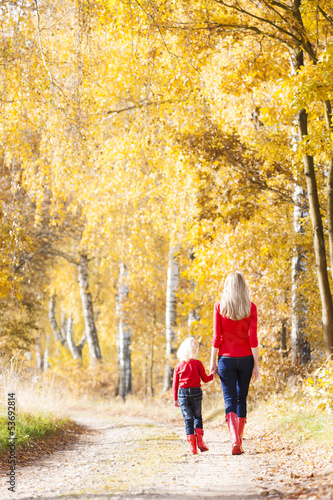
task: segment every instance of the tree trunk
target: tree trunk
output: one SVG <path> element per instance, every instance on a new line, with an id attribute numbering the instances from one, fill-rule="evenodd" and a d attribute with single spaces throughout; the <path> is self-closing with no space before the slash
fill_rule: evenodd
<path id="1" fill-rule="evenodd" d="M 303 260 L 303 254 L 299 254 L 293 258 L 292 269 L 292 319 L 291 342 L 292 361 L 294 365 L 298 364 L 305 365 L 311 361 L 310 346 L 304 331 L 306 326 L 305 318 L 307 317 L 307 307 L 304 296 L 299 293 L 299 275 L 304 273 Z"/>
<path id="2" fill-rule="evenodd" d="M 43 369 L 45 373 L 48 370 L 49 366 L 49 348 L 50 338 L 48 334 L 46 334 L 45 337 L 45 345 L 44 352 Z"/>
<path id="3" fill-rule="evenodd" d="M 39 334 L 39 337 L 36 343 L 36 359 L 37 371 L 40 373 L 44 372 L 43 371 L 43 360 L 41 344 L 41 339 Z"/>
<path id="4" fill-rule="evenodd" d="M 82 359 L 82 350 L 86 341 L 86 334 L 84 333 L 78 345 L 75 345 L 73 338 L 73 320 L 71 314 L 67 319 L 65 312 L 61 309 L 61 321 L 60 319 L 61 328 L 59 329 L 55 314 L 55 308 L 56 296 L 54 295 L 50 297 L 49 308 L 49 319 L 52 331 L 55 337 L 64 347 L 68 347 L 72 355 L 73 359 Z"/>
<path id="5" fill-rule="evenodd" d="M 67 343 L 70 351 L 72 355 L 73 359 L 78 359 L 82 360 L 82 350 L 84 345 L 86 341 L 86 337 L 85 332 L 83 335 L 78 345 L 75 344 L 73 338 L 73 319 L 71 315 L 69 315 L 67 322 L 66 334 L 67 338 Z"/>
<path id="6" fill-rule="evenodd" d="M 150 397 L 153 397 L 154 395 L 153 380 L 153 376 L 154 356 L 154 338 L 152 335 L 151 342 L 150 357 L 149 376 L 149 390 L 148 392 Z"/>
<path id="7" fill-rule="evenodd" d="M 62 328 L 60 329 L 59 330 L 58 324 L 56 320 L 55 311 L 56 295 L 52 295 L 51 297 L 50 295 L 49 306 L 49 319 L 51 330 L 56 340 L 59 341 L 64 347 L 66 344 L 66 339 L 63 333 L 63 318 L 63 316 L 61 320 Z"/>
<path id="8" fill-rule="evenodd" d="M 67 329 L 67 322 L 68 322 L 66 313 L 65 312 L 61 306 L 60 313 L 60 326 L 61 324 L 60 331 L 61 335 L 64 340 L 64 341 L 66 345 Z"/>
<path id="9" fill-rule="evenodd" d="M 118 393 L 122 399 L 125 399 L 127 394 L 131 392 L 131 358 L 130 345 L 131 339 L 130 334 L 130 330 L 126 323 L 124 316 L 123 305 L 128 296 L 128 289 L 126 281 L 126 266 L 121 262 L 118 283 L 118 290 L 116 298 L 116 311 L 118 324 L 117 327 L 117 355 L 118 359 L 119 381 Z"/>
<path id="10" fill-rule="evenodd" d="M 313 156 L 305 154 L 303 158 L 305 178 L 306 178 L 308 196 L 310 212 L 313 230 L 314 249 L 316 264 L 318 281 L 322 307 L 322 324 L 325 349 L 328 356 L 332 354 L 333 350 L 333 310 L 332 297 L 329 282 L 327 268 L 326 252 L 324 234 L 319 202 L 315 173 Z M 303 140 L 308 134 L 308 127 L 307 123 L 308 119 L 306 110 L 302 109 L 298 114 L 298 128 L 300 140 Z M 298 48 L 295 51 L 295 70 L 299 70 L 304 65 L 303 56 L 303 51 Z"/>
<path id="11" fill-rule="evenodd" d="M 193 327 L 192 326 L 193 323 L 199 320 L 199 317 L 197 312 L 197 308 L 190 310 L 188 316 L 188 333 L 190 337 L 192 334 Z M 194 330 L 196 330 L 195 328 Z"/>
<path id="12" fill-rule="evenodd" d="M 148 352 L 145 358 L 144 372 L 143 376 L 144 380 L 144 391 L 145 399 L 147 399 L 147 397 L 153 397 L 153 360 L 154 340 L 152 336 Z"/>
<path id="13" fill-rule="evenodd" d="M 287 345 L 287 332 L 286 321 L 284 318 L 281 322 L 281 339 L 280 346 L 282 358 L 286 358 L 288 356 Z"/>
<path id="14" fill-rule="evenodd" d="M 327 355 L 331 355 L 333 346 L 333 310 L 332 299 L 328 276 L 324 235 L 319 203 L 315 174 L 313 157 L 306 154 L 303 159 L 304 161 L 304 168 L 307 184 L 310 212 L 312 222 L 314 247 L 319 288 L 322 306 L 322 322 L 325 347 Z M 308 135 L 307 122 L 307 114 L 304 108 L 298 114 L 299 129 L 300 139 Z"/>
<path id="15" fill-rule="evenodd" d="M 309 342 L 306 340 L 305 330 L 307 322 L 308 309 L 305 296 L 299 291 L 303 282 L 306 270 L 306 257 L 302 251 L 302 247 L 296 247 L 296 254 L 292 259 L 292 319 L 291 342 L 292 360 L 294 364 L 305 364 L 311 361 Z M 294 184 L 294 230 L 296 234 L 304 234 L 303 222 L 307 214 L 305 207 L 304 192 L 301 186 Z"/>
<path id="16" fill-rule="evenodd" d="M 330 261 L 331 275 L 333 279 L 333 158 L 331 158 L 329 164 L 328 168 L 327 183 L 327 209 L 328 231 L 329 248 L 330 256 Z M 331 102 L 327 99 L 324 103 L 325 110 L 325 114 L 326 122 L 328 130 L 331 134 L 333 133 L 332 114 Z"/>
<path id="17" fill-rule="evenodd" d="M 81 299 L 83 310 L 85 326 L 85 334 L 88 344 L 89 350 L 90 364 L 94 365 L 96 361 L 102 358 L 99 345 L 94 316 L 92 297 L 89 288 L 89 283 L 88 260 L 87 255 L 81 254 L 79 258 L 78 273 L 78 283 L 79 283 Z"/>
<path id="18" fill-rule="evenodd" d="M 25 350 L 24 355 L 29 363 L 32 359 L 32 355 L 31 351 L 26 351 Z"/>
<path id="19" fill-rule="evenodd" d="M 145 401 L 147 398 L 147 389 L 148 371 L 148 356 L 146 356 L 145 359 L 143 370 L 143 378 L 144 396 Z"/>
<path id="20" fill-rule="evenodd" d="M 176 350 L 174 346 L 176 335 L 175 329 L 176 325 L 176 310 L 177 300 L 176 295 L 178 286 L 179 274 L 179 268 L 176 256 L 180 248 L 175 248 L 171 243 L 170 247 L 167 277 L 166 304 L 166 360 L 163 391 L 165 392 L 171 388 L 172 384 L 173 366 L 173 360 Z"/>

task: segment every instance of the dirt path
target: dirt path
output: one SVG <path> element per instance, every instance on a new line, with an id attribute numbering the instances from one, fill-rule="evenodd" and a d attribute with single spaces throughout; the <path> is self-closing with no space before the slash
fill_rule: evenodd
<path id="1" fill-rule="evenodd" d="M 183 427 L 177 427 L 142 418 L 126 417 L 116 418 L 105 413 L 96 415 L 84 410 L 72 412 L 72 417 L 79 423 L 88 426 L 92 431 L 80 437 L 79 441 L 69 449 L 55 452 L 51 457 L 43 459 L 27 467 L 17 468 L 16 493 L 7 491 L 6 478 L 0 478 L 0 499 L 33 499 L 37 498 L 50 499 L 142 499 L 217 499 L 226 500 L 238 498 L 246 500 L 264 498 L 280 498 L 295 488 L 298 476 L 293 470 L 292 461 L 282 465 L 274 458 L 274 454 L 263 452 L 261 436 L 249 424 L 247 430 L 247 438 L 244 442 L 246 453 L 240 456 L 232 456 L 226 426 L 218 424 L 206 424 L 205 439 L 210 448 L 209 452 L 196 456 L 188 454 L 188 445 L 185 441 Z M 292 475 L 296 476 L 290 484 Z"/>

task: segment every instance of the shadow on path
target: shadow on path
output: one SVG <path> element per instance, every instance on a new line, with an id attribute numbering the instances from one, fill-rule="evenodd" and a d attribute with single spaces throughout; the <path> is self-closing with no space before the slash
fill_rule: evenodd
<path id="1" fill-rule="evenodd" d="M 22 500 L 64 500 L 65 497 L 68 500 L 105 500 L 109 499 L 116 500 L 176 500 L 196 500 L 200 499 L 215 500 L 261 500 L 265 497 L 261 495 L 251 494 L 223 493 L 210 491 L 204 494 L 198 492 L 198 494 L 189 493 L 177 494 L 168 492 L 162 493 L 151 492 L 133 493 L 125 492 L 127 493 L 121 494 L 108 493 L 102 494 L 94 493 L 74 495 L 58 496 L 28 497 L 20 499 Z M 275 498 L 281 498 L 278 494 Z M 273 498 L 271 494 L 268 498 Z"/>

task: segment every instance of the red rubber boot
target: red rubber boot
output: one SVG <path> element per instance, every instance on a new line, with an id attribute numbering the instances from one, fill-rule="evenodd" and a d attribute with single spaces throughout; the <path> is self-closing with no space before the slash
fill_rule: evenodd
<path id="1" fill-rule="evenodd" d="M 192 435 L 187 435 L 187 439 L 190 444 L 191 449 L 191 453 L 194 454 L 198 454 L 197 450 L 196 441 L 196 437 L 193 433 Z"/>
<path id="2" fill-rule="evenodd" d="M 203 433 L 204 435 L 203 429 L 199 428 L 197 428 L 195 429 L 197 440 L 197 445 L 201 452 L 209 451 L 209 449 L 203 440 Z"/>
<path id="3" fill-rule="evenodd" d="M 245 422 L 246 424 L 246 418 L 238 417 L 238 432 L 240 441 L 241 449 L 241 453 L 245 453 L 244 452 L 242 445 L 242 440 L 244 432 Z"/>
<path id="4" fill-rule="evenodd" d="M 241 450 L 241 445 L 238 432 L 238 418 L 236 413 L 232 412 L 231 412 L 226 415 L 226 420 L 228 425 L 232 443 L 232 455 L 239 455 L 242 453 Z"/>

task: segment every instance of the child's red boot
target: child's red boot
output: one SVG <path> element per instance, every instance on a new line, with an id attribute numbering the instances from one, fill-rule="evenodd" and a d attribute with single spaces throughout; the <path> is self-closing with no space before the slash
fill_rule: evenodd
<path id="1" fill-rule="evenodd" d="M 241 453 L 245 453 L 244 452 L 242 445 L 242 440 L 244 432 L 245 422 L 246 424 L 246 418 L 238 417 L 238 432 L 240 441 L 241 449 Z"/>
<path id="2" fill-rule="evenodd" d="M 191 453 L 194 454 L 198 454 L 197 450 L 196 441 L 196 436 L 193 434 L 189 435 L 187 435 L 187 439 L 190 444 L 191 449 Z"/>
<path id="3" fill-rule="evenodd" d="M 203 433 L 204 435 L 203 429 L 199 428 L 197 428 L 195 429 L 197 440 L 197 445 L 201 452 L 209 451 L 209 449 L 203 440 Z"/>
<path id="4" fill-rule="evenodd" d="M 226 415 L 226 420 L 228 425 L 231 438 L 232 442 L 232 455 L 239 455 L 242 453 L 241 450 L 241 445 L 238 432 L 238 418 L 236 413 L 232 412 L 231 412 Z"/>

